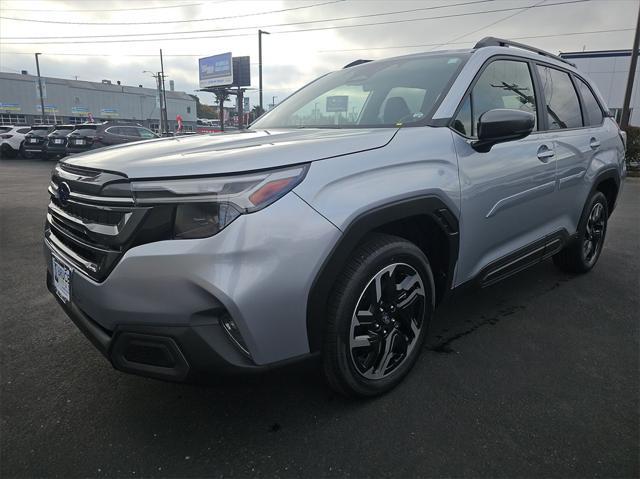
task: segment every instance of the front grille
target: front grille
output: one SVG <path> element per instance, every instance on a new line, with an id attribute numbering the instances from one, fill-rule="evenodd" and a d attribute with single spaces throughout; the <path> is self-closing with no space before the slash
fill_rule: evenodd
<path id="1" fill-rule="evenodd" d="M 97 281 L 103 281 L 126 251 L 131 247 L 140 244 L 165 239 L 170 235 L 173 215 L 172 207 L 137 207 L 130 192 L 126 178 L 122 175 L 66 165 L 58 165 L 54 171 L 49 189 L 51 197 L 48 209 L 45 237 L 51 247 L 77 267 Z M 59 199 L 59 186 L 62 182 L 66 183 L 71 193 L 68 198 Z M 120 196 L 107 195 L 101 194 L 106 187 L 115 183 L 118 185 L 117 191 Z"/>
<path id="2" fill-rule="evenodd" d="M 55 197 L 51 199 L 55 204 L 69 215 L 87 222 L 99 223 L 107 225 L 117 225 L 122 221 L 124 214 L 122 211 L 115 211 L 107 209 L 97 209 L 92 205 L 86 205 L 79 203 L 69 203 L 63 206 Z"/>

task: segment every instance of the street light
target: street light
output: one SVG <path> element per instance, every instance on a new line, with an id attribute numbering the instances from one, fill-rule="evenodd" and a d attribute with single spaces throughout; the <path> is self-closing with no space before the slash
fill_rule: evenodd
<path id="1" fill-rule="evenodd" d="M 262 42 L 261 38 L 263 34 L 269 35 L 271 33 L 261 30 L 258 31 L 259 43 L 259 103 L 261 111 L 264 111 L 263 106 L 263 91 L 262 70 Z"/>
<path id="2" fill-rule="evenodd" d="M 39 61 L 38 56 L 43 53 L 35 53 L 35 57 L 37 70 L 39 93 L 41 109 L 41 119 L 43 126 L 45 123 L 45 112 L 43 94 L 42 84 L 40 72 Z"/>

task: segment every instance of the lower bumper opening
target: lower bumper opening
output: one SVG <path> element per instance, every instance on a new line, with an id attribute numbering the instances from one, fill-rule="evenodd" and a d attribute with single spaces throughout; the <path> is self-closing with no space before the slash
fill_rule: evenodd
<path id="1" fill-rule="evenodd" d="M 116 368 L 126 372 L 165 379 L 181 381 L 187 377 L 190 367 L 184 355 L 174 340 L 170 337 L 156 336 L 136 333 L 122 332 L 116 336 L 111 352 L 111 361 Z"/>

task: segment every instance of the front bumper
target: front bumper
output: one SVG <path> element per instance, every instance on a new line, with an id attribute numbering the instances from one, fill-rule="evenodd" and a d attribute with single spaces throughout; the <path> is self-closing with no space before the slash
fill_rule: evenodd
<path id="1" fill-rule="evenodd" d="M 218 234 L 207 239 L 162 241 L 141 245 L 128 250 L 104 281 L 98 283 L 76 268 L 71 279 L 71 302 L 63 306 L 68 315 L 117 369 L 149 376 L 180 380 L 205 372 L 259 370 L 304 356 L 310 352 L 306 321 L 307 298 L 314 278 L 324 258 L 340 235 L 339 230 L 294 194 L 290 193 L 264 210 L 240 217 Z M 149 343 L 146 354 L 153 355 L 149 349 L 155 348 L 157 357 L 163 357 L 173 365 L 148 368 L 142 363 L 133 364 L 128 345 Z M 249 353 L 249 358 L 232 342 L 219 322 L 222 314 L 228 314 L 236 324 Z M 45 254 L 50 284 L 52 251 L 64 260 L 66 256 L 45 240 Z"/>

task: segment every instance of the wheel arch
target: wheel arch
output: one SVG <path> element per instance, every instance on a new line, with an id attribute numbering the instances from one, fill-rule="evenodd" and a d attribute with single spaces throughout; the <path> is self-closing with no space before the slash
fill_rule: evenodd
<path id="1" fill-rule="evenodd" d="M 351 254 L 367 235 L 376 232 L 391 234 L 402 237 L 416 244 L 427 256 L 434 269 L 434 280 L 436 284 L 436 303 L 444 297 L 452 288 L 459 247 L 459 223 L 457 217 L 441 198 L 429 195 L 402 200 L 379 206 L 358 216 L 345 228 L 344 232 L 320 268 L 312 284 L 307 301 L 307 333 L 311 352 L 320 350 L 325 329 L 328 299 L 332 291 L 334 283 Z"/>
<path id="2" fill-rule="evenodd" d="M 603 193 L 607 200 L 609 217 L 615 208 L 615 207 L 620 186 L 620 176 L 618 171 L 613 169 L 609 169 L 602 172 L 595 179 L 590 195 L 591 196 L 595 190 Z"/>

